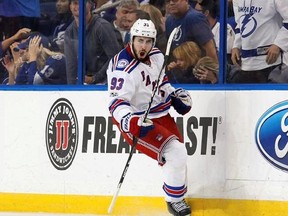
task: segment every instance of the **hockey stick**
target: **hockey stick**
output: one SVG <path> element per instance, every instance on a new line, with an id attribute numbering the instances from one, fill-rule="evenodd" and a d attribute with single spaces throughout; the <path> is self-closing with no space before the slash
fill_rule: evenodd
<path id="1" fill-rule="evenodd" d="M 154 97 L 158 88 L 162 72 L 163 72 L 165 68 L 168 61 L 171 45 L 174 39 L 180 28 L 180 26 L 174 28 L 170 35 L 168 40 L 163 64 L 157 80 L 157 82 L 152 94 L 148 107 L 144 114 L 144 117 L 143 122 L 145 121 L 150 111 Z M 123 182 L 128 169 L 131 161 L 134 150 L 138 141 L 138 138 L 134 136 L 133 137 L 133 142 L 130 153 L 125 166 L 122 174 L 118 184 L 117 189 L 113 197 L 108 210 L 108 214 L 110 214 L 111 213 L 113 209 L 120 190 L 121 186 Z"/>

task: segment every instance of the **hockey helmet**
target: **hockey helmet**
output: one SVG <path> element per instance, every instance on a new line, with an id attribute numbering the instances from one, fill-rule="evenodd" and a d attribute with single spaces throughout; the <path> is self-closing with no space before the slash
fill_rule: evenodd
<path id="1" fill-rule="evenodd" d="M 133 37 L 138 36 L 153 38 L 154 42 L 153 46 L 155 45 L 156 41 L 157 30 L 156 29 L 154 24 L 151 20 L 143 19 L 138 19 L 133 25 L 130 30 L 131 41 L 133 41 Z"/>

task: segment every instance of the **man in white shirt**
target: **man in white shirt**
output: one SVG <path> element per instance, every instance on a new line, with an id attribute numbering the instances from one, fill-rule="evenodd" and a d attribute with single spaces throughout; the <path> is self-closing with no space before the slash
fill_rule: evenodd
<path id="1" fill-rule="evenodd" d="M 235 83 L 264 83 L 268 82 L 268 78 L 271 71 L 276 67 L 281 64 L 281 52 L 288 52 L 288 0 L 267 0 L 263 1 L 249 0 L 234 0 L 233 3 L 235 16 L 237 25 L 234 45 L 232 51 L 232 63 L 241 67 L 241 71 L 236 74 L 232 80 Z"/>

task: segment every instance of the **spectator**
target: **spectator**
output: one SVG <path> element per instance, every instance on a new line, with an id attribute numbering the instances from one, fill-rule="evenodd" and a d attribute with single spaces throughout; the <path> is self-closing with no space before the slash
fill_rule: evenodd
<path id="1" fill-rule="evenodd" d="M 201 58 L 200 58 L 193 69 L 193 73 L 197 79 L 199 79 L 202 84 L 214 84 L 218 82 L 219 65 L 218 64 L 215 60 L 210 57 L 206 56 Z"/>
<path id="2" fill-rule="evenodd" d="M 28 37 L 28 35 L 31 31 L 31 29 L 27 28 L 23 28 L 19 30 L 18 29 L 17 33 L 1 42 L 0 51 L 0 57 L 2 57 L 5 52 L 10 46 L 12 44 L 16 41 L 23 39 Z"/>
<path id="3" fill-rule="evenodd" d="M 32 29 L 27 28 L 23 28 L 19 30 L 18 30 L 16 34 L 0 42 L 0 54 L 1 62 L 4 62 L 4 56 L 8 56 L 5 58 L 7 58 L 11 59 L 12 57 L 11 51 L 9 49 L 10 46 L 15 42 L 28 37 L 28 35 L 31 30 Z M 9 75 L 7 71 L 3 66 L 1 63 L 0 68 L 0 83 L 6 84 L 8 79 Z"/>
<path id="4" fill-rule="evenodd" d="M 5 70 L 7 73 L 7 77 L 3 84 L 13 85 L 15 84 L 15 80 L 19 70 L 20 66 L 22 66 L 23 62 L 20 57 L 20 52 L 19 54 L 18 47 L 16 51 L 14 51 L 14 47 L 15 48 L 18 46 L 19 42 L 15 42 L 10 46 L 10 50 L 11 54 L 6 54 L 3 59 L 2 64 L 5 69 Z"/>
<path id="5" fill-rule="evenodd" d="M 243 0 L 238 0 L 233 2 L 235 16 L 237 25 L 238 33 L 236 33 L 234 45 L 232 51 L 232 63 L 242 68 L 234 77 L 232 80 L 233 83 L 267 83 L 270 72 L 276 67 L 281 64 L 281 57 L 280 52 L 288 52 L 288 0 L 275 0 L 255 1 L 251 1 L 249 5 Z"/>
<path id="6" fill-rule="evenodd" d="M 169 72 L 167 74 L 170 78 L 170 82 L 177 83 L 204 83 L 202 84 L 210 83 L 214 84 L 218 82 L 218 72 L 219 68 L 218 64 L 215 60 L 208 56 L 202 57 L 200 47 L 196 43 L 191 41 L 188 41 L 183 43 L 179 46 L 173 50 L 173 55 L 176 61 L 169 63 L 168 68 Z M 172 74 L 168 74 L 172 72 Z"/>
<path id="7" fill-rule="evenodd" d="M 39 0 L 1 0 L 0 3 L 0 16 L 2 20 L 1 32 L 5 32 L 4 33 L 3 37 L 8 38 L 15 34 L 19 29 L 24 28 L 28 28 L 32 30 L 33 31 L 37 31 L 38 29 L 38 25 L 40 14 L 40 4 Z"/>
<path id="8" fill-rule="evenodd" d="M 139 2 L 136 0 L 122 0 L 118 6 L 116 11 L 115 20 L 111 23 L 113 23 L 114 28 L 117 38 L 118 42 L 122 47 L 122 49 L 125 45 L 125 37 L 128 38 L 129 34 L 129 26 L 125 25 L 126 22 L 127 24 L 127 16 L 130 12 L 134 11 L 139 8 Z"/>
<path id="9" fill-rule="evenodd" d="M 51 49 L 54 51 L 58 51 L 62 53 L 64 53 L 64 36 L 66 28 L 72 23 L 73 19 L 72 12 L 71 14 L 70 8 L 70 4 L 69 0 L 57 0 L 56 3 L 57 16 L 52 19 L 51 31 L 50 31 L 52 36 L 51 39 Z"/>
<path id="10" fill-rule="evenodd" d="M 167 75 L 171 83 L 200 83 L 200 81 L 196 78 L 192 72 L 194 67 L 199 59 L 202 57 L 201 50 L 198 45 L 194 42 L 190 41 L 186 41 L 179 46 L 174 49 L 173 52 L 173 56 L 175 60 L 170 63 L 167 68 Z"/>
<path id="11" fill-rule="evenodd" d="M 217 19 L 219 16 L 219 0 L 201 0 L 203 1 L 198 1 L 198 2 L 195 7 L 196 10 L 202 12 L 207 18 L 211 28 L 214 38 L 217 50 L 219 53 L 220 33 L 220 24 Z M 227 59 L 230 60 L 231 58 L 231 51 L 233 46 L 235 35 L 235 34 L 232 28 L 228 23 L 227 25 Z M 229 61 L 229 63 L 233 63 L 231 62 Z"/>
<path id="12" fill-rule="evenodd" d="M 102 18 L 97 15 L 92 15 L 91 11 L 92 3 L 88 0 L 86 0 L 86 16 L 85 61 L 84 82 L 87 84 L 106 84 L 107 80 L 106 71 L 110 59 L 121 49 L 117 41 L 112 25 L 108 22 Z M 77 73 L 78 57 L 78 38 L 79 16 L 79 0 L 72 0 L 70 4 L 70 8 L 72 13 L 74 17 L 74 20 L 66 30 L 65 33 L 64 47 L 64 51 L 66 58 L 67 80 L 68 84 L 76 84 L 78 79 Z M 79 80 L 81 84 L 83 82 Z"/>
<path id="13" fill-rule="evenodd" d="M 150 20 L 150 15 L 146 12 L 140 9 L 135 9 L 137 10 L 132 11 L 127 14 L 127 18 L 125 22 L 124 23 L 125 29 L 129 29 L 129 32 L 132 26 L 136 21 L 136 20 L 141 19 L 145 19 Z"/>
<path id="14" fill-rule="evenodd" d="M 192 41 L 196 42 L 205 53 L 205 55 L 209 56 L 218 62 L 217 52 L 215 47 L 214 36 L 212 32 L 209 24 L 206 17 L 201 13 L 197 12 L 196 10 L 191 7 L 188 0 L 167 0 L 166 4 L 167 9 L 170 15 L 167 17 L 165 25 L 166 25 L 166 32 L 167 38 L 175 27 L 181 26 L 180 28 L 180 32 L 172 43 L 171 49 L 172 51 L 181 44 L 186 41 Z"/>
<path id="15" fill-rule="evenodd" d="M 139 19 L 145 19 L 150 20 L 150 17 L 148 13 L 140 9 L 137 9 L 133 11 L 128 13 L 126 19 L 123 23 L 123 27 L 124 25 L 125 29 L 127 29 L 129 30 L 125 35 L 124 42 L 124 46 L 125 46 L 129 43 L 131 38 L 130 34 L 130 30 L 133 24 Z"/>
<path id="16" fill-rule="evenodd" d="M 156 44 L 155 46 L 164 54 L 166 51 L 167 39 L 165 33 L 165 19 L 160 10 L 156 7 L 150 4 L 140 5 L 140 9 L 148 13 L 149 14 L 152 21 L 155 25 L 157 32 Z"/>
<path id="17" fill-rule="evenodd" d="M 13 79 L 15 76 L 15 84 L 67 84 L 66 79 L 65 59 L 62 54 L 53 52 L 49 50 L 50 44 L 48 38 L 38 33 L 33 33 L 23 42 L 22 42 L 13 48 L 13 52 L 19 52 L 19 58 L 14 58 L 14 63 L 12 59 L 5 58 L 4 65 L 9 72 L 9 84 L 14 84 Z"/>

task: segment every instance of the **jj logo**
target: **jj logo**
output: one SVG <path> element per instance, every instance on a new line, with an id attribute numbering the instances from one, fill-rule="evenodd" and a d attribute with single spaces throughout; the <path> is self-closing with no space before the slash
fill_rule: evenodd
<path id="1" fill-rule="evenodd" d="M 62 150 L 66 150 L 68 146 L 68 137 L 69 121 L 65 120 L 66 121 L 58 120 L 56 122 L 56 143 L 55 148 L 56 150 L 60 150 L 62 145 Z M 62 138 L 63 135 L 63 140 Z"/>
<path id="2" fill-rule="evenodd" d="M 256 141 L 258 148 L 263 156 L 273 165 L 278 168 L 284 171 L 288 171 L 288 101 L 284 101 L 277 104 L 272 107 L 265 112 L 258 121 L 256 127 L 256 131 L 255 135 Z"/>
<path id="3" fill-rule="evenodd" d="M 78 144 L 78 124 L 76 115 L 71 103 L 67 99 L 61 98 L 56 101 L 52 106 L 48 115 L 46 126 L 46 143 L 48 155 L 50 160 L 55 168 L 61 170 L 65 170 L 71 165 L 76 153 Z"/>

